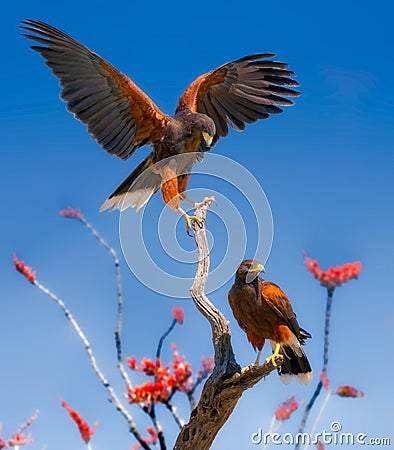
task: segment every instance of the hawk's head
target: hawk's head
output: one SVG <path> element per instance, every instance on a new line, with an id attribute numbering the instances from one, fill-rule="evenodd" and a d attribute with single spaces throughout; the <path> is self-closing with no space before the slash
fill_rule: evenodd
<path id="1" fill-rule="evenodd" d="M 265 272 L 264 266 L 257 261 L 253 260 L 244 260 L 240 265 L 236 273 L 236 281 L 246 283 L 250 283 L 257 277 L 260 272 Z"/>

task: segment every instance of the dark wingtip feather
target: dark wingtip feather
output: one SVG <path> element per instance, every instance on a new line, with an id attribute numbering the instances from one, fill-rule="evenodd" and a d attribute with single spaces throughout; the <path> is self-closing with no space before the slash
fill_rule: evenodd
<path id="1" fill-rule="evenodd" d="M 276 54 L 274 53 L 254 53 L 256 54 L 251 54 L 241 58 L 235 61 L 234 62 L 238 63 L 246 61 L 254 61 L 262 59 L 272 58 L 276 56 Z"/>
<path id="2" fill-rule="evenodd" d="M 312 336 L 312 335 L 304 329 L 302 328 L 300 328 L 300 332 L 298 338 L 299 342 L 303 345 L 305 345 L 305 340 L 313 337 Z"/>
<path id="3" fill-rule="evenodd" d="M 20 21 L 20 24 L 22 25 L 18 25 L 18 28 L 23 28 L 23 25 L 29 25 L 29 23 L 30 19 L 24 19 Z"/>
<path id="4" fill-rule="evenodd" d="M 303 338 L 312 338 L 312 335 L 304 329 L 302 328 L 300 328 L 300 333 Z"/>
<path id="5" fill-rule="evenodd" d="M 34 29 L 40 29 L 44 24 L 44 26 L 47 25 L 43 22 L 36 21 L 29 19 L 24 19 L 26 20 L 21 20 L 20 25 L 18 25 L 18 28 L 24 29 L 28 31 L 33 32 L 36 30 Z"/>
<path id="6" fill-rule="evenodd" d="M 267 75 L 264 79 L 274 84 L 279 85 L 297 87 L 301 85 L 294 79 L 281 76 L 273 75 Z"/>

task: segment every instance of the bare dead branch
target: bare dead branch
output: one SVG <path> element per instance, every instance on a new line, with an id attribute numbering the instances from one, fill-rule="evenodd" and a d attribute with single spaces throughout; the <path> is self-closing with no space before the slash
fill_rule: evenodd
<path id="1" fill-rule="evenodd" d="M 192 412 L 188 423 L 184 425 L 175 443 L 174 450 L 208 450 L 219 431 L 229 418 L 243 392 L 252 387 L 263 378 L 277 368 L 271 363 L 260 366 L 250 366 L 243 369 L 236 362 L 231 343 L 231 336 L 227 321 L 223 314 L 209 301 L 204 292 L 205 285 L 209 272 L 210 260 L 205 225 L 207 210 L 211 202 L 207 200 L 196 212 L 196 216 L 201 219 L 201 224 L 193 223 L 194 235 L 198 250 L 198 265 L 196 275 L 190 293 L 197 308 L 211 324 L 214 352 L 215 366 L 213 372 L 204 385 L 200 400 Z M 275 361 L 278 367 L 282 362 L 282 358 L 277 358 Z"/>

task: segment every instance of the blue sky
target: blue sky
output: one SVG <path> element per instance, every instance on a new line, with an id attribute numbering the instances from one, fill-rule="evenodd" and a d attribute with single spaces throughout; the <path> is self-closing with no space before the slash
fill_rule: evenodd
<path id="1" fill-rule="evenodd" d="M 394 69 L 392 19 L 393 7 L 390 2 L 331 2 L 321 4 L 306 2 L 276 5 L 272 2 L 245 2 L 241 5 L 225 2 L 119 3 L 113 6 L 104 1 L 68 2 L 60 8 L 55 2 L 22 0 L 3 9 L 1 33 L 3 43 L 1 81 L 3 86 L 0 109 L 1 145 L 0 185 L 3 192 L 0 257 L 2 340 L 1 348 L 0 419 L 7 437 L 38 408 L 41 414 L 32 431 L 36 441 L 31 448 L 64 449 L 83 447 L 75 429 L 59 405 L 63 397 L 91 422 L 100 422 L 93 449 L 130 448 L 132 441 L 125 424 L 107 400 L 105 391 L 93 375 L 81 344 L 60 311 L 14 271 L 11 258 L 14 252 L 37 270 L 39 278 L 66 301 L 90 338 L 105 373 L 121 393 L 123 388 L 116 372 L 113 339 L 115 324 L 115 282 L 111 260 L 82 227 L 59 216 L 58 211 L 70 205 L 81 207 L 86 216 L 119 252 L 118 213 L 98 213 L 100 205 L 149 149 L 142 150 L 126 163 L 104 153 L 58 99 L 59 87 L 39 56 L 28 49 L 28 42 L 18 36 L 17 23 L 24 18 L 40 19 L 64 30 L 113 63 L 144 89 L 164 112 L 172 113 L 182 92 L 195 77 L 223 63 L 254 52 L 274 52 L 296 72 L 302 96 L 281 115 L 248 127 L 244 133 L 233 132 L 213 150 L 242 164 L 260 182 L 272 209 L 275 233 L 266 276 L 287 291 L 300 322 L 313 336 L 306 349 L 316 374 L 313 384 L 307 388 L 296 385 L 283 386 L 274 374 L 243 396 L 233 415 L 219 435 L 212 449 L 254 449 L 249 436 L 260 427 L 266 430 L 277 404 L 295 392 L 297 400 L 308 399 L 317 381 L 321 363 L 325 292 L 301 264 L 304 249 L 324 267 L 361 259 L 363 266 L 361 277 L 336 291 L 333 311 L 329 374 L 334 385 L 351 384 L 367 392 L 367 398 L 356 400 L 333 398 L 319 426 L 326 429 L 333 420 L 342 422 L 344 431 L 366 433 L 372 437 L 390 436 L 393 421 L 391 375 L 394 369 L 391 348 L 394 326 L 392 297 L 393 249 L 393 163 L 394 95 L 389 81 Z M 125 354 L 153 356 L 158 338 L 171 320 L 170 310 L 175 303 L 185 308 L 186 321 L 171 337 L 197 370 L 200 357 L 212 352 L 208 325 L 188 300 L 175 300 L 160 296 L 140 284 L 123 262 L 125 309 Z M 255 355 L 233 319 L 226 299 L 231 280 L 210 297 L 230 321 L 235 352 L 240 365 L 248 365 Z M 159 413 L 171 444 L 177 430 L 164 410 Z M 220 250 L 224 244 L 222 225 L 213 218 L 211 231 Z M 181 243 L 189 249 L 193 243 L 183 235 L 183 223 L 176 229 Z M 300 418 L 300 411 L 284 429 L 295 430 Z M 149 207 L 162 209 L 162 200 L 158 194 Z M 142 429 L 146 423 L 135 407 L 134 416 Z M 186 404 L 179 398 L 180 411 L 186 415 Z M 171 357 L 168 346 L 163 356 Z M 197 178 L 189 184 L 197 188 Z"/>

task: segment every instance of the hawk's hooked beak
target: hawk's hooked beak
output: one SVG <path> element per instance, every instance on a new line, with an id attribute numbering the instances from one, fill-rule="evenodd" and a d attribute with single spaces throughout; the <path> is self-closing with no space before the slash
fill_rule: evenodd
<path id="1" fill-rule="evenodd" d="M 207 132 L 203 131 L 202 130 L 202 135 L 204 139 L 205 143 L 208 148 L 210 147 L 212 143 L 213 137 L 208 134 Z"/>
<path id="2" fill-rule="evenodd" d="M 264 266 L 260 263 L 258 263 L 258 264 L 251 267 L 250 268 L 247 274 L 246 279 L 246 283 L 250 283 L 257 277 L 260 272 L 265 272 Z"/>
<path id="3" fill-rule="evenodd" d="M 265 273 L 265 269 L 263 265 L 260 263 L 255 266 L 253 266 L 250 270 L 250 272 L 256 273 L 260 273 L 261 272 Z"/>
<path id="4" fill-rule="evenodd" d="M 250 283 L 258 277 L 260 272 L 265 272 L 264 266 L 261 264 L 259 263 L 254 266 L 251 267 L 246 275 L 246 282 L 249 283 Z"/>

